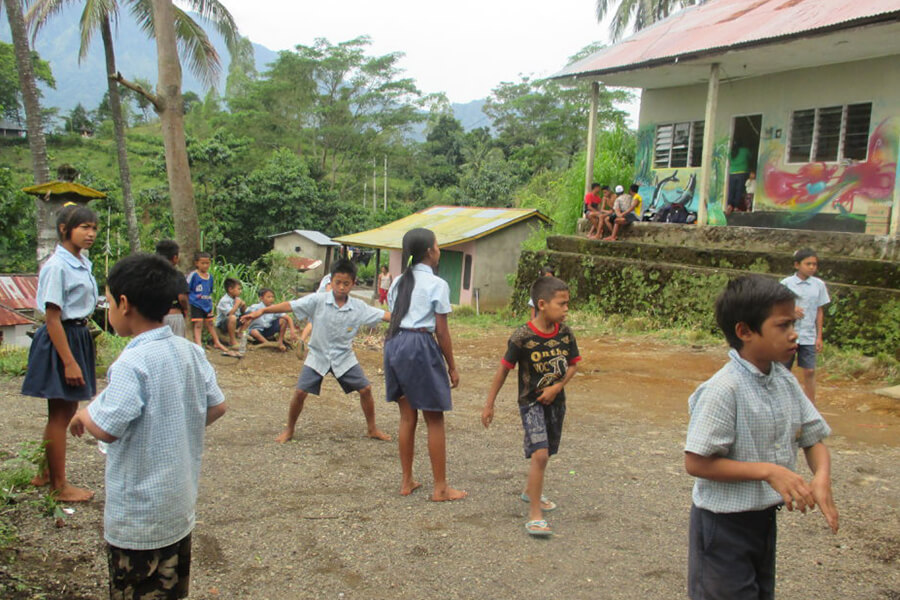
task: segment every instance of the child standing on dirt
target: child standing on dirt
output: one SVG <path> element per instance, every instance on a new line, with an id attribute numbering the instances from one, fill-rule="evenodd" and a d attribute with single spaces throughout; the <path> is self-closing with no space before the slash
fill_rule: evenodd
<path id="1" fill-rule="evenodd" d="M 421 485 L 412 476 L 418 410 L 422 412 L 428 431 L 428 446 L 434 481 L 431 501 L 451 501 L 466 498 L 466 492 L 449 487 L 446 477 L 446 439 L 444 412 L 452 409 L 450 389 L 458 386 L 459 378 L 454 359 L 447 317 L 451 310 L 448 283 L 433 273 L 441 256 L 434 232 L 423 227 L 407 231 L 402 240 L 402 264 L 406 265 L 402 274 L 395 279 L 388 294 L 388 302 L 392 312 L 384 353 L 384 366 L 387 400 L 398 404 L 400 415 L 398 438 L 402 476 L 400 494 L 409 495 Z"/>
<path id="2" fill-rule="evenodd" d="M 119 335 L 134 337 L 108 371 L 108 386 L 92 403 L 75 414 L 68 429 L 79 438 L 86 430 L 96 438 L 109 443 L 106 466 L 104 526 L 112 598 L 185 598 L 188 594 L 192 537 L 205 428 L 225 413 L 225 403 L 214 372 L 201 349 L 185 339 L 174 335 L 162 321 L 178 291 L 179 273 L 161 257 L 137 253 L 118 262 L 108 275 L 109 320 Z"/>
<path id="3" fill-rule="evenodd" d="M 300 319 L 305 318 L 315 324 L 309 344 L 309 351 L 289 406 L 288 421 L 284 430 L 275 440 L 282 444 L 292 439 L 297 421 L 309 394 L 319 395 L 323 378 L 330 373 L 335 377 L 346 395 L 354 391 L 359 393 L 361 407 L 367 423 L 368 437 L 389 442 L 390 437 L 378 429 L 375 423 L 375 411 L 371 385 L 352 350 L 352 341 L 361 326 L 390 320 L 390 314 L 382 309 L 373 307 L 360 300 L 349 295 L 356 281 L 357 266 L 348 259 L 340 259 L 333 266 L 331 276 L 331 292 L 313 293 L 296 300 L 256 309 L 242 318 L 246 320 L 256 319 L 265 314 L 292 312 Z"/>
<path id="4" fill-rule="evenodd" d="M 38 329 L 30 346 L 27 371 L 22 386 L 22 394 L 47 399 L 48 417 L 43 438 L 46 445 L 47 470 L 33 479 L 33 485 L 44 485 L 49 482 L 56 499 L 65 502 L 88 501 L 94 492 L 70 485 L 66 477 L 66 427 L 82 400 L 90 400 L 96 391 L 95 361 L 96 353 L 88 322 L 97 305 L 98 289 L 92 273 L 92 263 L 82 251 L 92 247 L 97 235 L 97 216 L 89 209 L 72 204 L 63 208 L 58 214 L 56 224 L 59 242 L 54 252 L 41 269 L 38 280 L 36 309 L 45 314 L 45 324 Z"/>
<path id="5" fill-rule="evenodd" d="M 531 287 L 531 295 L 537 313 L 527 324 L 516 330 L 510 338 L 507 350 L 495 375 L 482 414 L 482 422 L 485 428 L 489 427 L 493 419 L 496 398 L 510 371 L 518 367 L 518 406 L 524 429 L 524 446 L 525 458 L 531 461 L 525 490 L 521 495 L 522 500 L 529 503 L 529 519 L 525 525 L 526 532 L 533 536 L 549 536 L 553 533 L 543 514 L 557 507 L 542 494 L 544 475 L 550 456 L 558 452 L 566 408 L 564 387 L 575 375 L 580 356 L 574 334 L 563 322 L 567 316 L 569 300 L 569 290 L 564 282 L 552 276 L 538 278 Z"/>
<path id="6" fill-rule="evenodd" d="M 686 471 L 696 478 L 693 488 L 689 538 L 688 593 L 693 600 L 729 600 L 739 598 L 775 598 L 776 514 L 782 505 L 805 512 L 817 505 L 834 533 L 838 530 L 838 513 L 832 497 L 829 452 L 822 440 L 830 434 L 830 429 L 783 364 L 797 351 L 797 334 L 794 330 L 795 296 L 789 289 L 764 276 L 750 275 L 731 281 L 715 304 L 716 319 L 731 347 L 729 363 L 695 390 L 689 400 L 690 421 L 684 450 Z M 802 447 L 813 477 L 809 483 L 795 471 L 797 449 Z"/>
<path id="7" fill-rule="evenodd" d="M 224 286 L 226 292 L 218 302 L 216 308 L 217 313 L 216 320 L 216 327 L 228 336 L 228 340 L 229 346 L 233 348 L 237 346 L 238 342 L 237 338 L 241 328 L 238 327 L 238 321 L 243 312 L 242 309 L 246 309 L 246 304 L 240 297 L 242 290 L 242 285 L 239 280 L 232 278 L 226 278 L 224 282 Z"/>
<path id="8" fill-rule="evenodd" d="M 824 306 L 831 302 L 824 282 L 815 276 L 818 268 L 818 260 L 815 250 L 806 247 L 795 252 L 793 256 L 794 275 L 784 279 L 780 282 L 790 289 L 797 297 L 795 310 L 797 319 L 796 328 L 798 334 L 796 360 L 802 371 L 801 386 L 811 402 L 815 403 L 816 397 L 815 371 L 817 354 L 823 350 L 823 334 Z M 794 355 L 784 364 L 789 370 L 793 367 Z"/>
<path id="9" fill-rule="evenodd" d="M 215 348 L 227 353 L 228 349 L 220 342 L 214 326 L 212 295 L 214 284 L 213 276 L 209 272 L 211 265 L 211 258 L 208 252 L 195 252 L 194 259 L 195 270 L 190 272 L 186 277 L 189 290 L 189 300 L 194 340 L 196 344 L 202 347 L 202 330 L 205 325 Z"/>

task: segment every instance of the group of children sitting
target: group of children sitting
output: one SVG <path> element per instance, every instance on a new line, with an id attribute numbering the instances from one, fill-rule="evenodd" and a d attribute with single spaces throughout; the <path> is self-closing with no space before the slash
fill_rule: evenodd
<path id="1" fill-rule="evenodd" d="M 585 195 L 584 204 L 584 215 L 592 225 L 586 237 L 599 240 L 604 233 L 609 232 L 606 237 L 601 238 L 605 241 L 615 241 L 622 226 L 640 220 L 642 199 L 638 192 L 640 187 L 635 184 L 631 184 L 627 193 L 622 185 L 616 185 L 614 191 L 610 191 L 610 186 L 593 183 L 590 191 Z"/>

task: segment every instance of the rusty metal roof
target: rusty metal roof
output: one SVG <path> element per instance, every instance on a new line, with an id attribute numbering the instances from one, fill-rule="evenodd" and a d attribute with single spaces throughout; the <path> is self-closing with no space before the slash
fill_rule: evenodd
<path id="1" fill-rule="evenodd" d="M 293 256 L 288 256 L 287 259 L 292 266 L 299 271 L 307 271 L 321 266 L 322 262 L 321 260 L 309 258 Z"/>
<path id="2" fill-rule="evenodd" d="M 598 78 L 614 85 L 633 85 L 637 87 L 660 87 L 614 75 L 663 65 L 671 67 L 709 56 L 841 32 L 865 25 L 889 25 L 900 23 L 900 3 L 896 0 L 711 0 L 706 3 L 686 8 L 614 45 L 599 51 L 566 67 L 552 78 Z M 847 41 L 835 40 L 825 48 L 808 48 L 815 56 L 786 57 L 784 66 L 773 71 L 867 58 L 873 53 L 877 56 L 897 54 L 900 48 L 897 43 L 896 29 L 892 26 L 885 30 L 887 44 L 881 43 L 862 52 L 854 47 L 858 40 Z M 733 72 L 733 76 L 748 76 L 756 73 Z M 690 81 L 673 81 L 671 85 L 681 85 Z M 868 31 L 858 37 L 864 39 L 870 35 Z M 847 46 L 840 48 L 830 48 L 834 44 Z"/>
<path id="3" fill-rule="evenodd" d="M 28 325 L 34 322 L 30 320 L 12 310 L 0 306 L 0 327 L 5 327 L 19 325 Z"/>
<path id="4" fill-rule="evenodd" d="M 447 206 L 434 206 L 372 230 L 338 237 L 333 240 L 346 245 L 385 249 L 402 249 L 402 236 L 411 229 L 421 227 L 434 231 L 439 246 L 446 247 L 457 245 L 486 236 L 496 231 L 522 221 L 536 218 L 548 223 L 550 219 L 535 209 L 525 208 L 494 208 Z"/>
<path id="5" fill-rule="evenodd" d="M 35 309 L 38 279 L 38 275 L 0 275 L 0 305 L 13 309 L 19 310 L 24 309 Z"/>

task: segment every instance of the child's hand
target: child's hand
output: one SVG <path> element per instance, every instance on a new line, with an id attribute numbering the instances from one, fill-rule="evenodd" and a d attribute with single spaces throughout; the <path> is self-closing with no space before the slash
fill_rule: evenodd
<path id="1" fill-rule="evenodd" d="M 458 387 L 460 378 L 458 372 L 456 368 L 448 369 L 448 373 L 450 380 L 450 384 L 451 389 Z"/>
<path id="2" fill-rule="evenodd" d="M 484 427 L 488 428 L 492 422 L 494 414 L 494 406 L 486 404 L 482 412 L 481 420 Z"/>
<path id="3" fill-rule="evenodd" d="M 547 405 L 552 404 L 558 394 L 562 389 L 561 384 L 555 384 L 550 386 L 543 388 L 537 398 L 537 402 Z"/>
<path id="4" fill-rule="evenodd" d="M 829 478 L 815 476 L 810 484 L 813 498 L 821 510 L 833 533 L 837 533 L 838 529 L 838 512 L 832 496 L 831 483 Z"/>
<path id="5" fill-rule="evenodd" d="M 78 363 L 73 361 L 70 365 L 65 365 L 64 370 L 64 375 L 66 382 L 69 386 L 78 387 L 86 385 L 82 372 Z"/>
<path id="6" fill-rule="evenodd" d="M 792 511 L 795 507 L 803 513 L 809 508 L 813 507 L 816 503 L 810 488 L 802 477 L 789 469 L 773 464 L 771 472 L 765 479 L 773 489 L 781 495 L 788 510 Z"/>
<path id="7" fill-rule="evenodd" d="M 80 437 L 84 434 L 85 426 L 82 418 L 83 416 L 82 411 L 86 409 L 81 409 L 74 415 L 69 424 L 69 429 L 71 434 L 76 437 Z"/>
<path id="8" fill-rule="evenodd" d="M 797 319 L 801 319 L 804 317 L 805 313 L 802 307 L 798 306 L 795 306 L 795 318 Z"/>
<path id="9" fill-rule="evenodd" d="M 262 309 L 258 309 L 249 313 L 248 313 L 241 317 L 241 323 L 247 323 L 254 320 L 258 319 L 262 314 Z"/>
<path id="10" fill-rule="evenodd" d="M 823 341 L 822 337 L 817 337 L 816 341 L 815 342 L 815 349 L 817 353 L 821 353 L 823 349 Z"/>

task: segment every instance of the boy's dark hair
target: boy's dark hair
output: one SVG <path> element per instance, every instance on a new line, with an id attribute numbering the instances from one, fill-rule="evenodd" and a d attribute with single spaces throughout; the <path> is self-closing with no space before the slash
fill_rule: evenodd
<path id="1" fill-rule="evenodd" d="M 531 298 L 535 308 L 538 309 L 538 301 L 541 300 L 548 302 L 553 299 L 557 292 L 568 291 L 569 288 L 565 282 L 555 277 L 549 276 L 542 276 L 535 280 L 531 287 Z"/>
<path id="2" fill-rule="evenodd" d="M 155 247 L 156 254 L 160 255 L 171 261 L 180 254 L 180 246 L 173 240 L 160 240 Z"/>
<path id="3" fill-rule="evenodd" d="M 107 279 L 107 286 L 110 293 L 116 301 L 123 296 L 127 298 L 129 302 L 143 317 L 155 322 L 161 322 L 179 293 L 179 279 L 184 278 L 163 256 L 146 253 L 136 253 L 119 260 L 112 268 Z"/>
<path id="4" fill-rule="evenodd" d="M 258 297 L 261 299 L 267 292 L 271 292 L 274 296 L 274 292 L 272 289 L 263 287 L 265 288 L 260 288 L 258 291 Z"/>
<path id="5" fill-rule="evenodd" d="M 193 258 L 193 262 L 196 263 L 199 259 L 204 258 L 211 258 L 211 257 L 210 253 L 203 251 L 197 251 L 196 253 L 195 251 Z"/>
<path id="6" fill-rule="evenodd" d="M 226 278 L 224 282 L 224 290 L 229 291 L 237 286 L 242 285 L 238 279 L 232 278 Z"/>
<path id="7" fill-rule="evenodd" d="M 555 276 L 555 270 L 552 266 L 546 265 L 540 268 L 539 275 L 541 277 L 545 277 L 549 275 Z"/>
<path id="8" fill-rule="evenodd" d="M 591 190 L 593 190 L 599 187 L 601 187 L 601 185 L 602 184 L 595 182 L 591 184 Z"/>
<path id="9" fill-rule="evenodd" d="M 338 259 L 332 266 L 331 271 L 332 278 L 335 274 L 340 273 L 350 275 L 354 282 L 356 281 L 357 273 L 357 265 L 349 259 L 345 258 Z"/>
<path id="10" fill-rule="evenodd" d="M 427 256 L 428 250 L 434 246 L 436 239 L 434 232 L 425 228 L 415 228 L 406 232 L 402 239 L 402 254 L 401 263 L 404 267 L 396 287 L 395 301 L 387 334 L 388 339 L 392 337 L 400 330 L 400 323 L 409 311 L 412 295 L 415 285 L 415 278 L 411 273 L 414 266 L 422 261 Z"/>
<path id="11" fill-rule="evenodd" d="M 633 185 L 630 185 L 629 189 L 631 193 L 636 193 L 640 190 L 639 185 L 635 184 L 631 184 Z"/>
<path id="12" fill-rule="evenodd" d="M 818 258 L 816 251 L 811 248 L 803 248 L 796 251 L 793 255 L 793 263 L 796 264 L 801 262 L 807 259 L 807 258 L 814 257 Z"/>
<path id="13" fill-rule="evenodd" d="M 98 220 L 97 215 L 87 207 L 72 204 L 63 207 L 57 214 L 56 225 L 57 235 L 61 241 L 69 240 L 74 229 L 85 223 L 90 223 L 97 224 Z M 64 229 L 65 233 L 61 230 Z"/>
<path id="14" fill-rule="evenodd" d="M 609 185 L 602 185 L 601 187 L 601 191 L 609 191 L 610 189 Z"/>
<path id="15" fill-rule="evenodd" d="M 774 306 L 784 302 L 793 302 L 797 297 L 791 290 L 773 279 L 759 275 L 748 275 L 730 281 L 715 303 L 715 315 L 717 323 L 724 334 L 729 345 L 739 351 L 743 345 L 735 330 L 737 324 L 743 322 L 754 332 L 761 333 L 762 324 L 770 315 Z"/>

